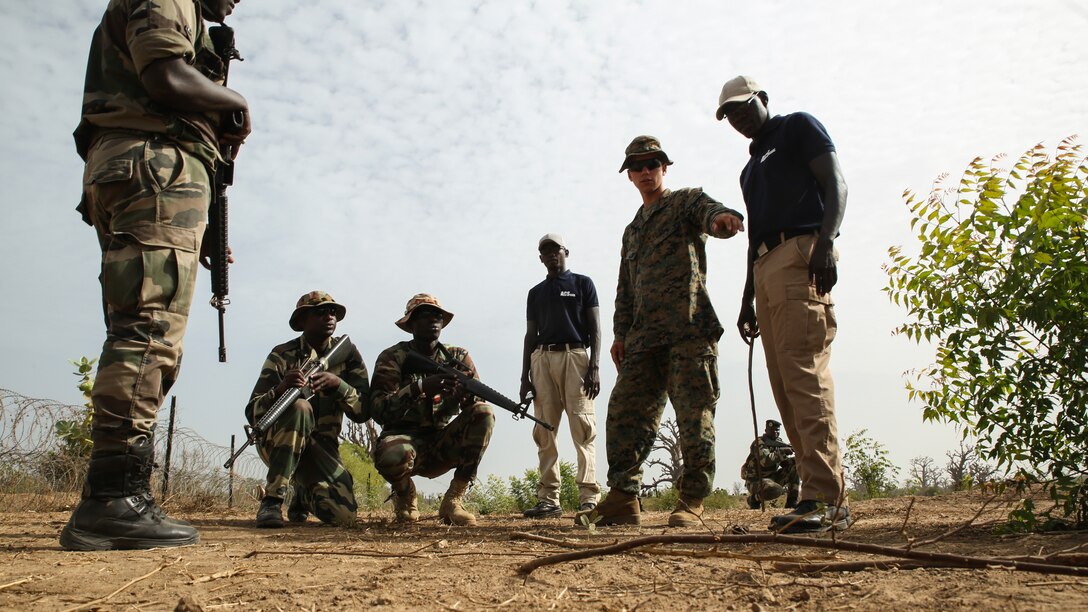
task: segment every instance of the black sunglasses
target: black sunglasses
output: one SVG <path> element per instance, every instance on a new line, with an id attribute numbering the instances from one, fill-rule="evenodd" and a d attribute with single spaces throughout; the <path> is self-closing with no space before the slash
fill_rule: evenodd
<path id="1" fill-rule="evenodd" d="M 654 158 L 651 159 L 636 161 L 629 163 L 627 167 L 631 172 L 640 172 L 646 169 L 654 170 L 662 166 L 662 163 L 660 159 Z"/>

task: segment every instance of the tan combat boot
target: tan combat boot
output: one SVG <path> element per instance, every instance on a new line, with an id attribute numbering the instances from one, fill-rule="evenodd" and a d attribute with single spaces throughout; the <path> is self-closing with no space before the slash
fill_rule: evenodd
<path id="1" fill-rule="evenodd" d="M 393 499 L 395 516 L 394 521 L 400 523 L 413 523 L 419 521 L 419 516 L 416 493 L 416 489 L 411 478 L 406 478 L 404 482 L 396 483 L 393 487 Z"/>
<path id="2" fill-rule="evenodd" d="M 454 478 L 442 500 L 439 510 L 439 516 L 443 524 L 461 526 L 477 526 L 476 517 L 462 507 L 461 499 L 469 487 L 469 481 Z"/>
<path id="3" fill-rule="evenodd" d="M 702 499 L 681 495 L 675 508 L 669 517 L 668 523 L 669 527 L 696 527 L 702 525 L 701 518 L 704 508 Z"/>
<path id="4" fill-rule="evenodd" d="M 616 525 L 640 525 L 640 518 L 641 506 L 636 495 L 614 489 L 610 489 L 604 500 L 593 509 L 576 513 L 574 518 L 575 526 L 584 526 L 582 516 L 587 521 L 599 526 Z"/>

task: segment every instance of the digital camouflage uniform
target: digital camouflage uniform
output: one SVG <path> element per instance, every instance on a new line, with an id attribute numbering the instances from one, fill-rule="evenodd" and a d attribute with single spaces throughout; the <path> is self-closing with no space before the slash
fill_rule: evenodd
<path id="1" fill-rule="evenodd" d="M 179 373 L 183 339 L 193 293 L 199 252 L 210 200 L 210 171 L 219 160 L 215 121 L 210 115 L 173 111 L 151 101 L 139 79 L 139 73 L 155 60 L 180 57 L 214 81 L 222 82 L 222 64 L 215 54 L 195 1 L 112 0 L 95 32 L 88 62 L 81 122 L 74 134 L 78 152 L 86 162 L 80 210 L 87 222 L 95 227 L 102 252 L 101 281 L 107 331 L 92 395 L 94 409 L 92 432 L 95 453 L 125 453 L 132 445 L 143 445 L 152 437 L 158 408 Z"/>
<path id="2" fill-rule="evenodd" d="M 353 479 L 342 463 L 338 449 L 342 421 L 346 414 L 353 422 L 362 423 L 369 419 L 369 386 L 368 371 L 358 350 L 352 345 L 348 359 L 338 364 L 330 364 L 327 371 L 340 377 L 341 383 L 337 389 L 323 391 L 307 400 L 299 399 L 271 426 L 258 446 L 259 455 L 268 467 L 266 495 L 282 499 L 286 497 L 290 482 L 294 481 L 296 495 L 302 495 L 302 509 L 313 512 L 322 522 L 347 524 L 354 519 L 357 507 L 353 491 Z M 300 367 L 304 362 L 325 355 L 338 338 L 330 338 L 325 346 L 314 350 L 302 336 L 274 347 L 266 359 L 245 411 L 247 419 L 251 425 L 261 418 L 275 403 L 275 390 L 289 370 Z"/>
<path id="3" fill-rule="evenodd" d="M 436 402 L 418 393 L 418 382 L 425 377 L 422 373 L 406 371 L 402 366 L 412 345 L 411 341 L 404 341 L 384 350 L 377 359 L 371 384 L 372 418 L 383 427 L 374 457 L 376 470 L 389 482 L 399 482 L 414 475 L 434 478 L 453 469 L 455 479 L 471 482 L 475 477 L 480 462 L 489 443 L 495 420 L 491 406 L 471 396 L 459 402 L 449 398 Z M 447 345 L 449 356 L 440 351 L 431 357 L 437 362 L 464 369 L 453 363 L 450 357 L 462 362 L 472 376 L 477 377 L 476 369 L 466 349 Z"/>
<path id="4" fill-rule="evenodd" d="M 769 440 L 764 436 L 758 450 L 760 465 L 756 465 L 757 448 L 755 443 L 751 444 L 750 452 L 741 470 L 741 475 L 752 501 L 771 501 L 786 494 L 790 489 L 796 497 L 799 481 L 792 447 L 782 441 L 773 439 Z"/>
<path id="5" fill-rule="evenodd" d="M 683 189 L 675 191 L 665 190 L 657 202 L 649 206 L 641 206 L 624 232 L 614 318 L 614 340 L 624 343 L 625 356 L 609 401 L 606 423 L 606 445 L 609 487 L 635 496 L 640 492 L 643 465 L 652 449 L 667 398 L 673 404 L 679 429 L 684 469 L 679 488 L 680 494 L 701 500 L 711 492 L 715 468 L 715 405 L 719 395 L 717 368 L 717 341 L 723 332 L 707 293 L 705 241 L 714 218 L 721 213 L 739 214 L 714 200 L 699 189 Z"/>

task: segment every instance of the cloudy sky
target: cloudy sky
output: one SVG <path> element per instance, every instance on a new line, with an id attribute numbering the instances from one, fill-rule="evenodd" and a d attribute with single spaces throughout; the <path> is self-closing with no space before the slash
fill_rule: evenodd
<path id="1" fill-rule="evenodd" d="M 328 291 L 349 310 L 340 330 L 351 335 L 370 365 L 382 349 L 407 337 L 392 324 L 414 292 L 434 292 L 456 316 L 442 339 L 469 348 L 486 382 L 514 397 L 518 388 L 526 291 L 546 273 L 535 252 L 537 239 L 546 232 L 562 232 L 571 246 L 570 267 L 596 280 L 608 349 L 621 233 L 641 202 L 636 190 L 618 169 L 625 145 L 637 134 L 657 135 L 674 161 L 666 186 L 699 186 L 730 207 L 743 208 L 737 177 L 746 159 L 747 141 L 713 117 L 721 84 L 735 74 L 751 74 L 769 92 L 772 112 L 810 111 L 824 122 L 837 145 L 851 194 L 840 240 L 840 283 L 835 290 L 840 328 L 832 359 L 842 435 L 865 427 L 903 467 L 915 455 L 942 456 L 958 439 L 952 427 L 925 423 L 903 389 L 904 371 L 927 364 L 931 352 L 890 334 L 904 316 L 881 292 L 888 246 L 911 243 L 903 190 L 927 191 L 938 174 L 959 173 L 974 156 L 1017 155 L 1039 142 L 1051 147 L 1067 135 L 1087 134 L 1088 50 L 1082 43 L 1088 11 L 1078 0 L 964 2 L 780 1 L 413 2 L 244 0 L 230 20 L 245 62 L 232 67 L 231 82 L 250 101 L 254 130 L 238 161 L 231 201 L 231 243 L 236 254 L 227 319 L 229 363 L 217 363 L 215 319 L 204 275 L 190 321 L 183 374 L 176 388 L 181 424 L 224 446 L 243 424 L 242 409 L 269 348 L 293 336 L 286 321 L 299 295 L 316 288 Z M 33 397 L 79 402 L 68 359 L 97 355 L 103 338 L 96 239 L 76 214 L 82 168 L 70 135 L 79 117 L 86 52 L 105 0 L 54 0 L 4 3 L 0 11 L 0 221 L 2 228 L 0 387 Z M 718 407 L 718 487 L 736 483 L 752 430 L 746 378 L 747 349 L 733 330 L 743 279 L 744 237 L 709 245 L 709 290 L 727 331 L 720 346 L 721 398 Z M 537 463 L 528 424 L 501 417 L 480 474 L 517 475 Z M 615 373 L 605 357 L 599 410 L 598 480 L 605 480 L 603 424 Z M 776 414 L 757 350 L 756 401 L 761 420 Z M 575 460 L 563 427 L 561 458 Z M 443 490 L 445 477 L 421 488 Z"/>

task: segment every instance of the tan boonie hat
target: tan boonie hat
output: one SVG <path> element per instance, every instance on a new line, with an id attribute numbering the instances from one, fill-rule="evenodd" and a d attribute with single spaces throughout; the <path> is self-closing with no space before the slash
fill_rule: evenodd
<path id="1" fill-rule="evenodd" d="M 538 242 L 538 251 L 547 242 L 553 242 L 561 248 L 563 249 L 567 249 L 565 242 L 561 235 L 554 233 L 548 233 L 541 238 Z"/>
<path id="2" fill-rule="evenodd" d="M 296 307 L 288 321 L 292 330 L 302 332 L 301 319 L 303 314 L 313 308 L 321 306 L 331 306 L 335 309 L 335 313 L 337 321 L 343 320 L 346 315 L 346 308 L 342 305 L 335 302 L 331 295 L 322 291 L 312 291 L 299 298 L 297 302 Z"/>
<path id="3" fill-rule="evenodd" d="M 436 297 L 431 294 L 420 293 L 415 295 L 407 302 L 404 315 L 394 323 L 400 328 L 407 332 L 412 333 L 412 329 L 408 326 L 408 322 L 416 309 L 426 306 L 433 307 L 441 312 L 443 320 L 443 327 L 448 326 L 454 315 L 443 308 Z"/>
<path id="4" fill-rule="evenodd" d="M 625 159 L 618 172 L 623 172 L 634 157 L 650 154 L 657 154 L 665 165 L 671 165 L 673 163 L 662 149 L 659 140 L 653 136 L 645 135 L 641 135 L 636 137 L 628 146 L 625 151 Z"/>
<path id="5" fill-rule="evenodd" d="M 717 120 L 721 121 L 725 114 L 724 108 L 727 104 L 746 101 L 754 94 L 763 90 L 752 78 L 743 75 L 732 78 L 725 83 L 720 94 L 716 114 Z"/>

